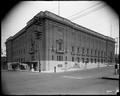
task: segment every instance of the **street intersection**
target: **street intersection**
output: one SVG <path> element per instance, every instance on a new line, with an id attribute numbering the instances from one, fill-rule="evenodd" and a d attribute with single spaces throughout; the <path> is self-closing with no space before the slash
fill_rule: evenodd
<path id="1" fill-rule="evenodd" d="M 23 72 L 3 71 L 2 74 L 2 84 L 3 90 L 6 94 L 10 94 L 28 95 L 40 95 L 61 94 L 80 94 L 78 95 L 87 94 L 106 94 L 104 95 L 112 94 L 116 94 L 116 91 L 119 87 L 119 80 L 105 79 L 101 78 L 103 77 L 111 75 L 114 75 L 114 67 L 110 66 L 106 67 L 98 68 L 83 70 L 79 70 L 66 72 L 54 73 L 48 73 L 30 72 Z"/>

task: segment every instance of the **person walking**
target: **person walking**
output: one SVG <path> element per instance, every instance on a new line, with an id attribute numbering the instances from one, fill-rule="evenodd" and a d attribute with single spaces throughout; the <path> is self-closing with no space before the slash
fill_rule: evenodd
<path id="1" fill-rule="evenodd" d="M 118 66 L 119 65 L 115 64 L 115 75 L 117 75 Z"/>
<path id="2" fill-rule="evenodd" d="M 56 74 L 56 66 L 54 66 L 54 71 Z"/>

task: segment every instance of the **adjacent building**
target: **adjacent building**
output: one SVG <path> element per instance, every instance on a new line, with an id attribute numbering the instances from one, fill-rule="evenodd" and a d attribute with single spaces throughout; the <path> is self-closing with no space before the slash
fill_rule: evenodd
<path id="1" fill-rule="evenodd" d="M 106 36 L 103 35 L 74 23 L 69 20 L 59 16 L 55 14 L 48 11 L 42 12 L 44 11 L 42 11 L 39 13 L 31 19 L 23 29 L 13 36 L 8 38 L 6 42 L 6 47 L 7 61 L 10 62 L 20 62 L 27 63 L 31 70 L 32 66 L 37 72 L 40 68 L 41 71 L 55 71 L 55 68 L 57 71 L 61 70 L 65 70 L 76 67 L 82 69 L 87 68 L 91 68 L 100 66 L 104 66 L 106 64 L 114 63 L 115 40 L 113 38 Z"/>
<path id="2" fill-rule="evenodd" d="M 7 69 L 7 63 L 6 56 L 1 56 L 1 69 L 3 70 Z"/>

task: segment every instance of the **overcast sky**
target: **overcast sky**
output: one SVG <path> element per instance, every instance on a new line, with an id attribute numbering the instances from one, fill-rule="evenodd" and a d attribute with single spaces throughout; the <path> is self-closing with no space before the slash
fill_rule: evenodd
<path id="1" fill-rule="evenodd" d="M 78 24 L 88 28 L 104 35 L 109 36 L 113 38 L 115 38 L 119 36 L 119 19 L 116 13 L 107 5 L 103 2 L 99 1 L 59 1 L 59 4 L 58 1 L 22 1 L 13 8 L 2 21 L 1 27 L 2 31 L 2 38 L 1 46 L 2 44 L 2 49 L 5 50 L 5 44 L 4 44 L 7 38 L 14 35 L 16 33 L 22 29 L 31 18 L 41 11 L 45 11 L 46 10 L 52 12 L 70 20 Z M 61 5 L 60 6 L 60 7 L 57 6 Z M 61 11 L 58 11 L 59 10 Z"/>

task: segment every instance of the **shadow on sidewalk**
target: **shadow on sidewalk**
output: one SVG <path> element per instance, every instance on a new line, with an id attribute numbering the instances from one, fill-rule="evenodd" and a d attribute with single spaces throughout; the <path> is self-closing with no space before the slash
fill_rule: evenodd
<path id="1" fill-rule="evenodd" d="M 107 76 L 101 77 L 101 79 L 105 79 L 114 80 L 119 80 L 119 75 L 115 75 L 111 76 Z"/>

